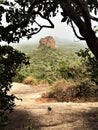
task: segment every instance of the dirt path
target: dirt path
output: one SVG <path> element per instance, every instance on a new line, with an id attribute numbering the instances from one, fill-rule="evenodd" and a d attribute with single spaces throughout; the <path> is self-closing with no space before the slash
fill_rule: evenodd
<path id="1" fill-rule="evenodd" d="M 41 97 L 41 94 L 47 90 L 49 88 L 42 86 L 44 87 L 38 86 L 40 87 L 35 87 L 28 85 L 21 84 L 17 83 L 13 83 L 13 87 L 10 93 L 12 93 L 16 95 L 17 97 L 22 98 L 23 101 L 22 102 L 17 100 L 15 101 L 16 105 L 14 113 L 11 113 L 10 116 L 10 120 L 11 122 L 6 129 L 2 129 L 5 130 L 98 130 L 98 103 L 70 103 L 72 102 L 66 103 L 67 102 L 61 103 L 56 102 L 52 103 L 39 103 L 35 101 L 35 99 Z M 48 111 L 48 108 L 49 106 L 53 109 L 50 111 Z"/>
<path id="2" fill-rule="evenodd" d="M 19 83 L 13 83 L 13 86 L 10 93 L 15 95 L 17 97 L 22 99 L 22 103 L 20 99 L 20 101 L 16 99 L 15 101 L 16 107 L 16 108 L 21 109 L 29 109 L 36 105 L 35 99 L 38 98 L 40 98 L 42 94 L 42 93 L 47 91 L 48 87 L 42 86 L 35 86 L 27 85 Z"/>

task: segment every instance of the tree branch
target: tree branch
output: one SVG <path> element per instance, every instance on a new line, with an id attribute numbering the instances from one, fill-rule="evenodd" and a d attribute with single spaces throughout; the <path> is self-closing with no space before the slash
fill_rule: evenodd
<path id="1" fill-rule="evenodd" d="M 80 0 L 76 0 L 75 2 L 79 8 L 80 9 L 81 9 L 84 20 L 87 26 L 89 25 L 91 27 L 90 15 L 88 9 L 88 5 L 87 7 L 86 1 L 81 0 L 83 1 Z"/>
<path id="2" fill-rule="evenodd" d="M 80 17 L 74 9 L 74 7 L 72 7 L 70 2 L 69 1 L 69 0 L 64 1 L 66 0 L 64 0 L 60 1 L 62 0 L 57 0 L 61 7 L 64 12 L 70 17 L 70 20 L 71 18 L 79 29 L 81 35 L 84 37 L 85 29 L 86 26 L 85 23 L 81 18 L 81 15 Z M 66 15 L 65 16 L 66 18 Z M 56 1 L 56 0 L 55 0 L 55 1 Z"/>
<path id="3" fill-rule="evenodd" d="M 35 21 L 34 22 L 40 27 L 38 31 L 34 32 L 33 32 L 27 35 L 30 36 L 36 34 L 41 31 L 42 28 L 54 28 L 54 24 L 52 22 L 49 18 L 47 18 L 40 13 L 39 12 L 35 12 L 43 18 L 43 19 L 47 20 L 50 24 L 50 26 L 46 25 L 41 25 Z"/>
<path id="4" fill-rule="evenodd" d="M 90 18 L 95 21 L 98 22 L 98 18 L 91 15 L 90 14 Z"/>
<path id="5" fill-rule="evenodd" d="M 81 40 L 85 40 L 85 38 L 78 36 L 78 35 L 72 22 L 72 20 L 70 20 L 71 26 L 76 37 Z"/>
<path id="6" fill-rule="evenodd" d="M 75 7 L 71 4 L 74 3 L 70 0 L 57 0 L 58 4 L 60 4 L 61 7 L 65 15 L 64 16 L 66 19 L 66 13 L 67 15 L 75 24 L 78 28 L 79 29 L 79 33 L 82 34 L 80 35 L 86 39 L 89 39 L 89 36 L 91 32 L 91 35 L 95 36 L 95 33 L 93 31 L 91 26 L 89 25 L 87 25 L 87 24 L 77 12 L 76 8 L 73 8 Z M 55 0 L 54 0 L 55 2 L 57 1 Z M 77 0 L 73 0 L 75 1 Z"/>
<path id="7" fill-rule="evenodd" d="M 25 15 L 24 19 L 16 24 L 15 25 L 11 24 L 6 27 L 5 28 L 6 31 L 9 32 L 14 30 L 15 32 L 18 28 L 22 27 L 26 27 L 27 26 L 32 15 L 32 11 L 33 11 L 35 5 L 40 3 L 41 2 L 45 0 L 36 0 L 38 1 L 33 1 L 27 12 L 27 15 Z"/>

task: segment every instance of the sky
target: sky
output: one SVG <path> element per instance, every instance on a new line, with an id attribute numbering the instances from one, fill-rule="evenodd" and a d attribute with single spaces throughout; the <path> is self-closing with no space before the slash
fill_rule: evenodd
<path id="1" fill-rule="evenodd" d="M 52 18 L 51 19 L 54 24 L 55 28 L 54 26 L 54 29 L 48 28 L 44 28 L 37 34 L 33 35 L 31 39 L 27 40 L 29 39 L 25 38 L 20 39 L 20 43 L 32 43 L 39 42 L 40 39 L 45 37 L 48 36 L 53 36 L 55 38 L 64 39 L 62 40 L 69 42 L 67 41 L 72 42 L 80 42 L 80 40 L 76 38 L 71 27 L 70 26 L 65 23 L 67 22 L 61 23 L 62 17 L 60 13 L 58 13 L 56 17 Z M 50 23 L 46 23 L 48 22 L 42 20 L 42 19 L 39 18 L 38 20 L 42 25 L 43 23 L 47 25 L 48 24 Z M 5 25 L 6 20 L 4 23 L 4 19 L 3 22 L 5 26 L 6 24 Z M 8 0 L 13 2 L 15 0 Z M 61 8 L 59 11 L 61 12 Z"/>
<path id="2" fill-rule="evenodd" d="M 48 28 L 44 28 L 37 34 L 33 35 L 31 39 L 27 40 L 29 39 L 25 38 L 20 39 L 20 42 L 18 43 L 32 43 L 39 42 L 40 39 L 45 37 L 48 36 L 53 36 L 55 38 L 63 39 L 65 41 L 73 42 L 77 41 L 81 41 L 76 39 L 71 27 L 64 22 L 63 23 L 61 22 L 62 18 L 63 17 L 59 14 L 57 14 L 57 16 L 53 18 L 51 18 L 52 22 L 53 22 L 55 27 L 53 28 L 55 29 Z M 38 19 L 38 20 L 42 25 L 43 23 L 47 25 L 48 24 L 49 24 L 48 22 L 43 20 L 39 18 Z M 3 17 L 3 22 L 6 27 L 6 22 Z"/>
<path id="3" fill-rule="evenodd" d="M 63 23 L 61 22 L 62 18 L 61 14 L 59 12 L 56 17 L 51 18 L 51 20 L 54 24 L 55 28 L 54 26 L 54 29 L 48 28 L 44 28 L 37 34 L 33 35 L 31 39 L 27 40 L 29 39 L 25 38 L 20 39 L 20 43 L 32 43 L 39 42 L 40 39 L 45 37 L 48 36 L 53 36 L 55 38 L 64 39 L 62 40 L 69 42 L 67 41 L 72 42 L 80 42 L 80 40 L 76 38 L 74 33 L 73 32 L 72 28 L 64 22 Z M 37 19 L 41 24 L 42 26 L 43 24 L 43 23 L 47 25 L 48 24 L 50 24 L 46 22 L 48 21 L 43 20 L 39 18 Z M 3 22 L 5 26 L 7 24 L 5 23 L 6 21 L 5 22 L 3 18 Z M 14 0 L 10 0 L 8 1 L 12 1 Z M 61 12 L 61 8 L 59 11 Z M 75 29 L 78 30 L 78 28 Z"/>
<path id="4" fill-rule="evenodd" d="M 58 13 L 56 17 L 52 18 L 51 19 L 55 26 L 55 27 L 54 29 L 48 28 L 44 28 L 37 34 L 32 36 L 32 38 L 28 40 L 29 39 L 25 38 L 20 39 L 20 43 L 32 43 L 39 42 L 40 39 L 45 37 L 48 36 L 53 36 L 55 38 L 64 39 L 62 40 L 69 42 L 67 41 L 72 42 L 80 42 L 80 40 L 76 38 L 71 27 L 64 22 L 65 23 L 61 23 L 62 17 L 60 13 Z M 38 18 L 38 20 L 42 25 L 43 23 L 47 25 L 48 24 L 47 22 L 42 20 L 43 19 Z M 8 1 L 12 1 L 14 0 L 10 0 Z M 3 23 L 5 24 L 4 20 Z M 60 10 L 59 10 L 60 12 L 62 11 Z M 76 30 L 78 30 L 77 27 Z"/>
<path id="5" fill-rule="evenodd" d="M 48 28 L 44 28 L 37 34 L 33 35 L 31 39 L 27 40 L 26 38 L 21 39 L 20 42 L 20 43 L 24 43 L 22 42 L 26 43 L 29 42 L 27 43 L 36 42 L 38 41 L 42 38 L 48 36 L 52 36 L 57 38 L 64 39 L 66 41 L 74 41 L 75 39 L 75 37 L 71 27 L 70 27 L 65 23 L 61 23 L 62 16 L 61 18 L 60 14 L 59 13 L 56 17 L 52 18 L 52 22 L 53 22 L 55 26 L 54 29 Z M 43 23 L 44 22 L 44 24 L 48 24 L 46 23 L 48 22 L 44 21 L 41 22 Z"/>
<path id="6" fill-rule="evenodd" d="M 53 36 L 55 38 L 63 39 L 65 43 L 66 42 L 74 42 L 79 43 L 77 42 L 81 43 L 80 42 L 84 43 L 86 41 L 81 41 L 78 39 L 76 37 L 71 27 L 64 22 L 63 23 L 61 22 L 62 18 L 61 14 L 57 14 L 57 16 L 53 18 L 51 18 L 52 22 L 53 22 L 55 27 L 53 28 L 55 29 L 48 28 L 44 28 L 37 34 L 33 35 L 31 39 L 27 40 L 26 38 L 21 39 L 20 42 L 21 43 L 32 43 L 39 42 L 40 39 L 45 37 L 48 36 Z M 39 20 L 42 25 L 43 23 L 47 25 L 47 22 L 40 19 L 38 19 L 38 22 Z M 92 26 L 98 25 L 98 23 L 94 22 L 93 22 Z M 77 31 L 78 33 L 78 29 L 77 27 L 75 28 Z M 97 35 L 98 37 L 98 32 Z"/>

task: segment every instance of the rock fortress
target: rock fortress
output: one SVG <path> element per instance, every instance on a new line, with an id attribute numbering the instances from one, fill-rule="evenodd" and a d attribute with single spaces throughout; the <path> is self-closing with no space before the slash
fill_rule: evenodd
<path id="1" fill-rule="evenodd" d="M 45 46 L 55 48 L 56 46 L 56 44 L 54 38 L 51 36 L 46 36 L 48 37 L 42 38 L 39 40 L 39 48 L 41 46 Z"/>

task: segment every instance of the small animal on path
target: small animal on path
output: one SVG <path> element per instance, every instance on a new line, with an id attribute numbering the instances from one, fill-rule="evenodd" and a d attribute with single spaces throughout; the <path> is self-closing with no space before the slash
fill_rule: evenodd
<path id="1" fill-rule="evenodd" d="M 52 109 L 49 105 L 48 110 L 48 112 L 52 111 Z"/>

